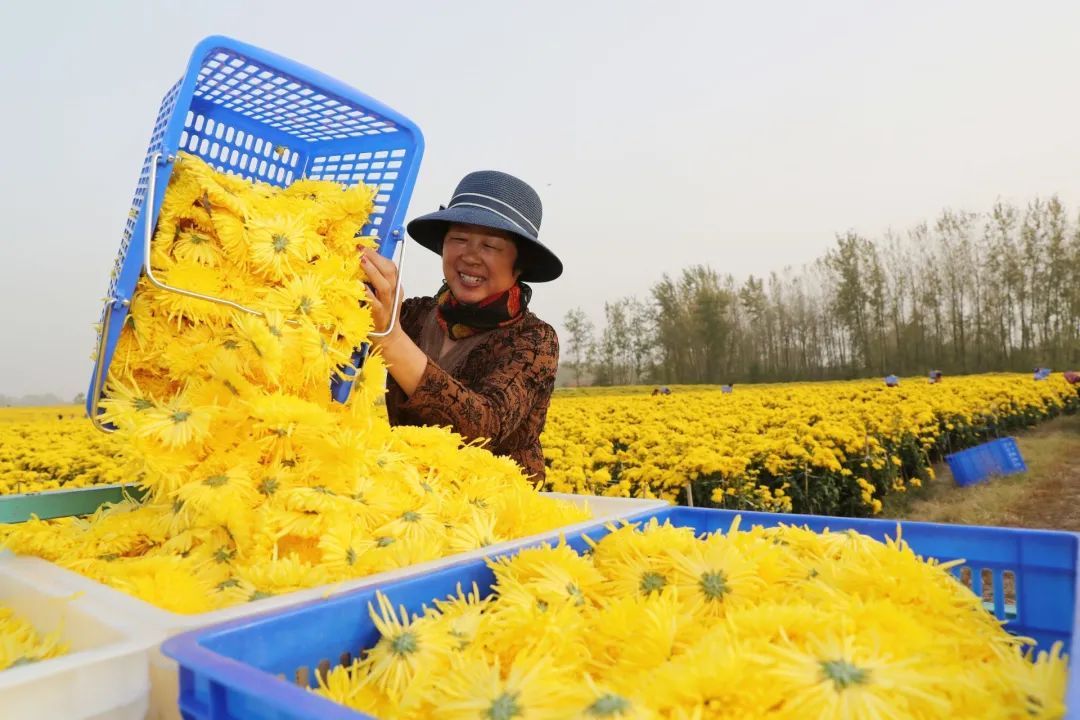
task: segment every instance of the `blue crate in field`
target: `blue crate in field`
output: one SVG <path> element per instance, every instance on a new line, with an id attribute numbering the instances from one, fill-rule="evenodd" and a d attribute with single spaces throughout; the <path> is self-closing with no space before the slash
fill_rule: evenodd
<path id="1" fill-rule="evenodd" d="M 1026 471 L 1027 468 L 1014 438 L 1008 437 L 992 441 L 948 455 L 946 459 L 957 485 L 966 486 L 982 482 L 994 475 L 1007 475 Z"/>
<path id="2" fill-rule="evenodd" d="M 316 683 L 316 674 L 353 658 L 374 645 L 379 636 L 367 612 L 368 605 L 375 602 L 375 588 L 178 635 L 163 644 L 163 652 L 180 663 L 180 710 L 188 720 L 239 718 L 293 720 L 304 718 L 356 719 L 369 717 L 309 693 L 306 688 Z M 1078 644 L 1074 636 L 1077 589 L 1078 535 L 1072 533 L 901 522 L 903 537 L 920 554 L 946 560 L 964 558 L 967 564 L 952 571 L 987 600 L 987 608 L 1017 634 L 1032 637 L 1044 649 L 1061 640 L 1073 655 Z M 743 527 L 786 523 L 806 525 L 815 530 L 855 530 L 880 540 L 896 535 L 897 523 L 891 521 L 682 508 L 672 508 L 655 513 L 654 517 L 703 532 L 726 531 L 737 514 L 743 517 Z M 483 593 L 489 593 L 495 577 L 482 560 L 453 565 L 434 573 L 378 588 L 397 606 L 402 604 L 413 614 L 475 581 Z M 1080 706 L 1080 682 L 1070 676 L 1069 707 Z M 582 534 L 567 537 L 568 543 L 580 552 L 587 547 Z M 1006 604 L 1006 582 L 1015 587 L 1015 603 Z M 597 540 L 607 531 L 590 534 Z"/>
<path id="3" fill-rule="evenodd" d="M 1026 471 L 1027 467 L 1014 438 L 1008 437 L 992 441 L 990 449 L 995 458 L 998 467 L 998 471 L 1002 474 L 1012 474 Z"/>
<path id="4" fill-rule="evenodd" d="M 405 116 L 340 81 L 281 56 L 226 37 L 208 37 L 195 47 L 182 78 L 163 96 L 126 223 L 102 315 L 101 336 L 87 399 L 87 413 L 94 419 L 108 369 L 139 278 L 143 274 L 146 250 L 178 151 L 196 155 L 219 170 L 283 187 L 300 178 L 328 180 L 350 185 L 362 182 L 379 188 L 371 221 L 361 232 L 380 237 L 380 254 L 390 257 L 404 235 L 403 224 L 425 145 L 419 128 Z M 336 383 L 332 391 L 340 401 L 347 397 L 350 383 Z"/>

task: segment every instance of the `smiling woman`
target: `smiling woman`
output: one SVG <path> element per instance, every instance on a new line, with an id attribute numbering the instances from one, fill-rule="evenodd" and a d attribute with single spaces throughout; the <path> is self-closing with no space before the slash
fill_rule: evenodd
<path id="1" fill-rule="evenodd" d="M 373 344 L 382 354 L 389 369 L 387 407 L 391 424 L 449 426 L 469 440 L 488 438 L 491 452 L 516 460 L 534 480 L 544 480 L 545 468 L 539 437 L 545 422 L 558 363 L 558 340 L 554 329 L 527 310 L 532 290 L 525 282 L 547 282 L 562 274 L 562 262 L 537 239 L 542 216 L 541 199 L 531 187 L 515 177 L 495 171 L 472 172 L 460 182 L 448 206 L 409 222 L 408 232 L 418 243 L 442 256 L 444 282 L 434 297 L 411 298 L 400 305 L 400 321 L 386 337 L 373 337 Z M 384 331 L 401 296 L 394 297 L 398 271 L 392 261 L 366 250 L 361 260 L 369 277 L 369 292 L 377 331 Z"/>

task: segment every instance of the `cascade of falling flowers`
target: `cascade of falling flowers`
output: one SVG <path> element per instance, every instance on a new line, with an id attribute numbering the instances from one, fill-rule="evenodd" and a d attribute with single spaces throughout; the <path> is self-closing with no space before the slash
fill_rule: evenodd
<path id="1" fill-rule="evenodd" d="M 1030 642 L 1010 636 L 970 590 L 948 574 L 949 565 L 921 559 L 900 539 L 882 543 L 856 533 L 819 533 L 796 527 L 738 529 L 696 538 L 692 529 L 651 521 L 642 527 L 623 526 L 592 545 L 592 553 L 580 555 L 564 544 L 527 550 L 489 563 L 495 574 L 490 596 L 477 588 L 438 601 L 412 618 L 380 593 L 371 614 L 381 638 L 354 661 L 318 675 L 318 694 L 381 718 L 693 718 L 820 718 L 828 720 L 846 718 L 1062 718 L 1068 667 L 1059 642 L 1047 652 L 1031 652 Z"/>
<path id="2" fill-rule="evenodd" d="M 335 403 L 328 386 L 372 328 L 357 247 L 374 247 L 374 238 L 357 237 L 373 208 L 376 190 L 363 184 L 347 188 L 332 182 L 301 180 L 283 189 L 216 172 L 195 156 L 181 155 L 170 180 L 150 253 L 155 276 L 169 285 L 234 301 L 259 313 L 255 315 L 139 282 L 109 373 L 103 420 L 114 425 L 125 443 L 129 477 L 149 489 L 145 501 L 108 505 L 86 519 L 69 518 L 0 527 L 0 541 L 19 552 L 39 555 L 170 610 L 193 613 L 400 567 L 581 521 L 588 514 L 578 506 L 539 495 L 517 465 L 443 428 L 391 428 L 380 405 L 385 376 L 378 354 L 369 358 L 347 404 Z"/>

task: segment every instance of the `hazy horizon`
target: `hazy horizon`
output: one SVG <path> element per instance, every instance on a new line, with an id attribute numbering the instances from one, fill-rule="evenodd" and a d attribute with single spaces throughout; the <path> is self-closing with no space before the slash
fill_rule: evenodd
<path id="1" fill-rule="evenodd" d="M 662 2 L 585 3 L 413 2 L 219 3 L 197 0 L 179 3 L 41 3 L 0 9 L 7 110 L 0 119 L 7 169 L 0 181 L 8 239 L 0 245 L 1 326 L 0 395 L 55 394 L 66 401 L 86 389 L 96 320 L 160 96 L 181 75 L 193 45 L 208 34 L 226 34 L 303 62 L 368 93 L 412 118 L 424 131 L 427 148 L 408 217 L 444 204 L 461 174 L 490 167 L 517 174 L 538 189 L 546 207 L 541 238 L 563 258 L 567 271 L 557 282 L 535 286 L 533 309 L 558 328 L 567 310 L 581 305 L 599 322 L 604 301 L 644 293 L 663 275 L 700 262 L 740 278 L 804 264 L 825 253 L 836 233 L 852 229 L 872 237 L 932 220 L 945 207 L 983 212 L 999 199 L 1021 204 L 1057 193 L 1074 217 L 1080 206 L 1080 143 L 1074 142 L 1080 102 L 1070 88 L 1080 49 L 1071 37 L 1080 17 L 1077 3 L 758 3 Z M 412 242 L 404 278 L 409 295 L 430 294 L 440 281 L 438 258 Z"/>

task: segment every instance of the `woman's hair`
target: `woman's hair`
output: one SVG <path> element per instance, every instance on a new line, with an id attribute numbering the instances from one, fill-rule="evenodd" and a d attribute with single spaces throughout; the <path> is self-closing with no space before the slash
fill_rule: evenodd
<path id="1" fill-rule="evenodd" d="M 531 265 L 531 246 L 527 243 L 519 243 L 516 237 L 510 236 L 508 239 L 513 243 L 517 250 L 516 257 L 513 266 L 514 271 L 524 272 Z"/>

